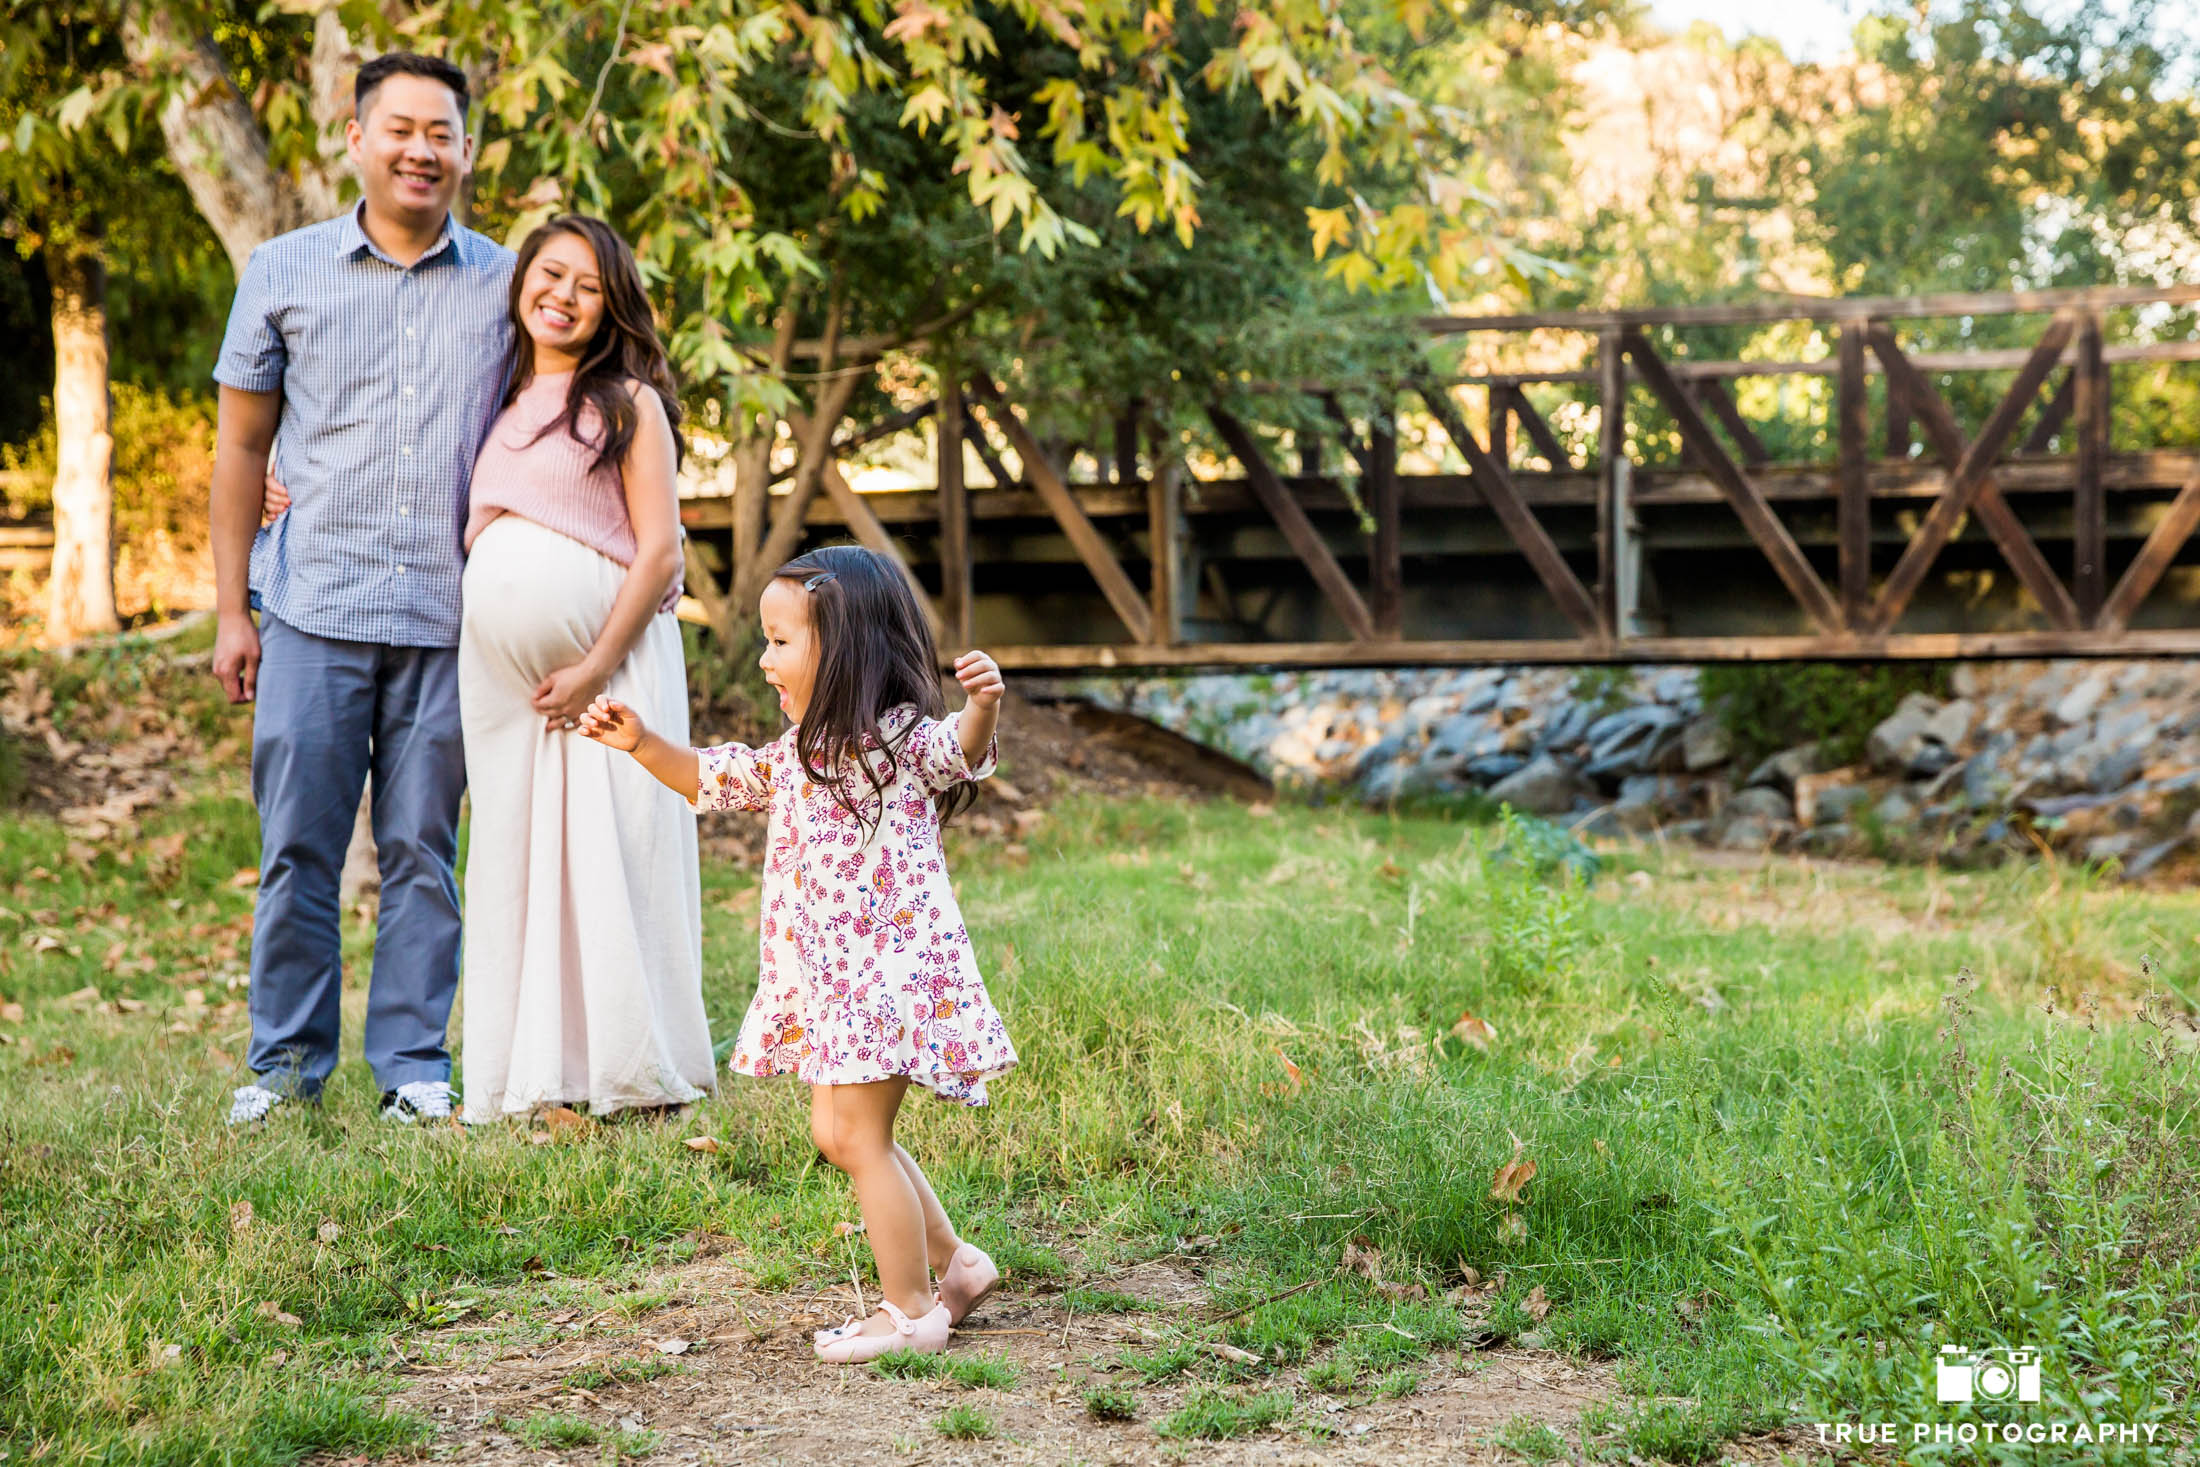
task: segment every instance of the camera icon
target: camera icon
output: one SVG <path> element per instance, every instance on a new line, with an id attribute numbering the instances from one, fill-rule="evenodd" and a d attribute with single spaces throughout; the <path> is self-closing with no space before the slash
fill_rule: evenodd
<path id="1" fill-rule="evenodd" d="M 1989 1352 L 1973 1351 L 1961 1345 L 1942 1346 L 1936 1365 L 1937 1400 L 1945 1403 L 1979 1400 L 2037 1403 L 2041 1398 L 2040 1350 L 2030 1348 L 2013 1348 Z"/>

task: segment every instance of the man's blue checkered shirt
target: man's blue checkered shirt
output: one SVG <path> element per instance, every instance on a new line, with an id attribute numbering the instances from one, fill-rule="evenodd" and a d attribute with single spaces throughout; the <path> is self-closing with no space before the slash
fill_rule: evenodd
<path id="1" fill-rule="evenodd" d="M 254 250 L 238 286 L 214 378 L 232 389 L 283 394 L 273 473 L 293 497 L 291 509 L 258 533 L 251 556 L 250 585 L 262 610 L 303 631 L 330 638 L 407 646 L 454 647 L 460 628 L 461 541 L 474 462 L 497 409 L 511 337 L 507 301 L 514 254 L 447 218 L 442 238 L 411 268 L 399 266 L 370 243 L 355 211 L 278 237 Z"/>

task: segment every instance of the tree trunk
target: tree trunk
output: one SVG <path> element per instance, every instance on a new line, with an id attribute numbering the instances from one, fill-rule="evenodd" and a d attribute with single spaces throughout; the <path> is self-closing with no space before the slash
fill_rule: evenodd
<path id="1" fill-rule="evenodd" d="M 112 571 L 112 442 L 110 427 L 104 266 L 97 256 L 63 247 L 48 252 L 56 365 L 54 399 L 58 446 L 53 494 L 55 541 L 49 587 L 47 639 L 55 645 L 119 628 Z"/>

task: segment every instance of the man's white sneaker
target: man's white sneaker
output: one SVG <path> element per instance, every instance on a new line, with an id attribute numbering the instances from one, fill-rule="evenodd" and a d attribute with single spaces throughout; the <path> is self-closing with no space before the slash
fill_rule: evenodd
<path id="1" fill-rule="evenodd" d="M 383 1096 L 382 1115 L 386 1119 L 409 1125 L 417 1121 L 441 1121 L 451 1119 L 455 1097 L 448 1081 L 414 1081 L 402 1085 Z"/>
<path id="2" fill-rule="evenodd" d="M 260 1122 L 277 1106 L 285 1102 L 286 1096 L 253 1082 L 234 1090 L 232 1107 L 226 1122 L 231 1126 Z"/>

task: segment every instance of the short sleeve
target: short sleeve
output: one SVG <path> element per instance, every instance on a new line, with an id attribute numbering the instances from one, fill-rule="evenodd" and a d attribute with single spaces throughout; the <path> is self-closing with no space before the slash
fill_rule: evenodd
<path id="1" fill-rule="evenodd" d="M 735 743 L 698 749 L 698 790 L 689 803 L 698 811 L 729 810 L 761 811 L 769 809 L 777 744 L 761 750 Z"/>
<path id="2" fill-rule="evenodd" d="M 270 273 L 264 248 L 253 251 L 240 278 L 213 377 L 219 384 L 250 392 L 273 392 L 281 387 L 287 362 L 287 348 L 272 318 L 273 308 Z"/>
<path id="3" fill-rule="evenodd" d="M 997 726 L 980 760 L 974 766 L 968 760 L 960 737 L 963 709 L 941 720 L 918 719 L 901 748 L 900 761 L 929 793 L 938 794 L 961 782 L 979 780 L 992 774 L 997 766 L 998 742 Z"/>

